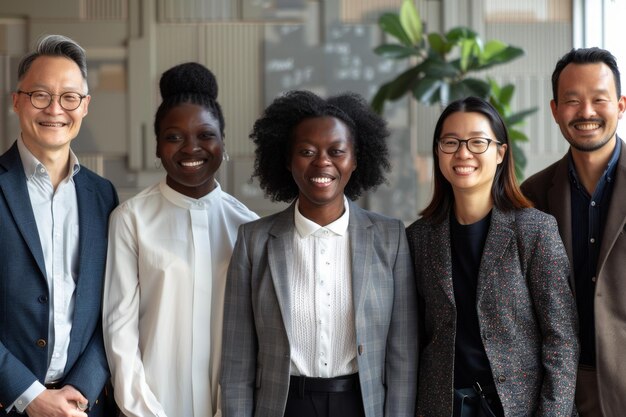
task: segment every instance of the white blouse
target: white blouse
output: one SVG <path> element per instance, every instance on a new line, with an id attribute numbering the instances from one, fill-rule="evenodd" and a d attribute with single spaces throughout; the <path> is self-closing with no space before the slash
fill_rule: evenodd
<path id="1" fill-rule="evenodd" d="M 349 216 L 349 206 L 344 196 L 345 212 L 339 219 L 323 227 L 301 215 L 297 204 L 294 214 L 295 225 L 293 243 L 294 247 L 293 274 L 289 281 L 291 296 L 291 375 L 328 378 L 358 373 L 356 337 L 352 289 L 352 280 L 350 256 L 350 244 L 348 232 Z"/>
<path id="2" fill-rule="evenodd" d="M 116 402 L 127 417 L 166 416 L 207 417 L 219 414 L 218 393 L 224 292 L 227 270 L 239 225 L 259 217 L 232 196 L 223 192 L 218 184 L 212 192 L 199 199 L 190 198 L 175 191 L 162 180 L 121 205 L 111 214 L 103 308 L 103 327 L 106 352 L 111 370 Z"/>

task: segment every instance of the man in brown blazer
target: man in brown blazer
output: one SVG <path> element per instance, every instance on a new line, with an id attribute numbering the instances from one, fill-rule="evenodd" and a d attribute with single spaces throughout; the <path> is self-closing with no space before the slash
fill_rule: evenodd
<path id="1" fill-rule="evenodd" d="M 623 417 L 626 410 L 626 150 L 622 141 L 616 134 L 617 125 L 626 108 L 626 98 L 621 95 L 619 71 L 614 57 L 608 51 L 597 48 L 574 49 L 559 59 L 552 76 L 553 99 L 550 104 L 553 116 L 570 147 L 569 151 L 562 159 L 529 178 L 522 186 L 523 191 L 539 209 L 555 216 L 570 261 L 572 273 L 570 280 L 575 292 L 579 317 L 581 350 L 576 389 L 576 404 L 581 417 Z"/>

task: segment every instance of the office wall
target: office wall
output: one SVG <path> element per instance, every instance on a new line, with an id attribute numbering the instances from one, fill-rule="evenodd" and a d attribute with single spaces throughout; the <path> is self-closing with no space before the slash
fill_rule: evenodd
<path id="1" fill-rule="evenodd" d="M 155 167 L 153 116 L 160 99 L 157 86 L 160 74 L 172 65 L 189 60 L 205 63 L 217 75 L 226 122 L 226 145 L 232 160 L 223 164 L 218 177 L 224 188 L 263 215 L 284 207 L 267 201 L 256 184 L 249 181 L 253 160 L 253 149 L 247 135 L 254 121 L 277 94 L 293 88 L 306 88 L 325 95 L 344 90 L 354 90 L 371 99 L 378 86 L 402 70 L 401 66 L 380 59 L 371 50 L 384 40 L 376 24 L 381 12 L 398 9 L 402 0 L 65 0 L 53 2 L 0 0 L 0 87 L 3 99 L 0 103 L 0 149 L 7 149 L 20 132 L 11 107 L 10 93 L 14 87 L 17 61 L 43 33 L 62 33 L 75 39 L 87 50 L 92 101 L 81 132 L 73 146 L 82 162 L 114 181 L 124 199 L 161 178 L 164 173 Z M 514 104 L 520 108 L 539 106 L 539 112 L 528 121 L 525 129 L 532 141 L 525 147 L 531 162 L 526 172 L 533 172 L 557 158 L 565 149 L 549 113 L 549 75 L 557 58 L 571 47 L 571 12 L 568 1 L 421 0 L 415 1 L 429 31 L 449 29 L 458 25 L 472 26 L 486 39 L 496 38 L 526 48 L 527 56 L 490 73 L 499 80 L 514 82 L 518 88 Z M 410 221 L 427 202 L 431 191 L 432 162 L 429 155 L 433 127 L 440 109 L 425 107 L 405 99 L 387 107 L 386 115 L 393 133 L 390 139 L 393 168 L 387 184 L 359 200 L 366 207 Z"/>

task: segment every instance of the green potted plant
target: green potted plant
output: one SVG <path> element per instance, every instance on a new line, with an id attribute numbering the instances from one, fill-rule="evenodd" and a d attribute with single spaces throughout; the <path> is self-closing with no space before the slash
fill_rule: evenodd
<path id="1" fill-rule="evenodd" d="M 448 102 L 471 95 L 478 96 L 489 100 L 500 113 L 507 124 L 515 157 L 517 178 L 521 180 L 526 162 L 525 155 L 519 146 L 519 142 L 528 141 L 527 137 L 518 127 L 526 117 L 535 112 L 537 107 L 513 113 L 510 105 L 515 89 L 513 85 L 499 86 L 495 80 L 475 74 L 497 65 L 507 63 L 523 55 L 522 49 L 497 40 L 490 40 L 484 43 L 476 32 L 466 27 L 456 27 L 444 33 L 424 33 L 421 19 L 415 6 L 411 0 L 404 0 L 399 13 L 385 13 L 379 19 L 379 27 L 395 41 L 389 43 L 385 43 L 375 48 L 374 52 L 385 58 L 396 60 L 408 60 L 409 68 L 379 88 L 372 101 L 372 108 L 382 114 L 386 101 L 398 100 L 408 94 L 424 104 L 445 106 Z"/>

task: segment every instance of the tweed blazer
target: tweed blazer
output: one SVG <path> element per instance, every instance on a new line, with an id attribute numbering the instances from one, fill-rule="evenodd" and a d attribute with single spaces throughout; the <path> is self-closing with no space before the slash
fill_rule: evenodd
<path id="1" fill-rule="evenodd" d="M 476 305 L 483 344 L 488 358 L 497 392 L 507 417 L 550 416 L 570 416 L 573 407 L 578 355 L 577 324 L 574 298 L 568 284 L 568 261 L 560 239 L 554 218 L 534 209 L 526 209 L 505 213 L 493 207 L 491 223 L 482 256 L 477 283 Z M 418 384 L 418 416 L 447 417 L 452 416 L 456 319 L 456 311 L 453 287 L 449 216 L 445 220 L 439 224 L 420 219 L 408 227 L 407 233 L 416 275 L 420 307 L 420 364 Z"/>
<path id="2" fill-rule="evenodd" d="M 275 417 L 284 415 L 289 386 L 290 368 L 291 299 L 289 280 L 293 256 L 294 208 L 294 203 L 285 211 L 241 226 L 229 268 L 225 299 L 221 385 L 222 395 L 222 412 L 224 417 Z M 366 211 L 350 201 L 349 230 L 352 284 L 359 377 L 366 417 L 414 417 L 417 380 L 417 299 L 410 258 L 403 224 L 399 221 Z"/>
<path id="3" fill-rule="evenodd" d="M 0 413 L 5 414 L 3 407 L 9 407 L 34 381 L 44 382 L 48 366 L 48 351 L 47 340 L 49 324 L 49 291 L 46 277 L 44 256 L 28 192 L 24 170 L 16 143 L 0 159 Z M 88 399 L 91 407 L 90 416 L 102 416 L 102 401 L 96 401 L 109 377 L 109 372 L 104 349 L 101 324 L 101 303 L 107 245 L 108 217 L 119 200 L 111 182 L 82 167 L 74 177 L 79 214 L 79 251 L 74 310 L 65 376 L 61 384 L 74 386 Z M 14 408 L 10 415 L 18 415 Z"/>
<path id="4" fill-rule="evenodd" d="M 623 142 L 614 178 L 613 190 L 600 249 L 596 274 L 595 300 L 594 304 L 596 336 L 596 362 L 600 402 L 605 417 L 623 417 L 626 412 L 626 180 L 626 147 Z M 555 217 L 570 261 L 573 253 L 572 244 L 571 195 L 568 168 L 569 152 L 560 160 L 526 180 L 522 186 L 522 190 L 527 197 L 533 201 L 537 208 Z M 575 289 L 573 271 L 570 284 Z"/>

